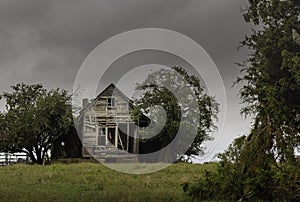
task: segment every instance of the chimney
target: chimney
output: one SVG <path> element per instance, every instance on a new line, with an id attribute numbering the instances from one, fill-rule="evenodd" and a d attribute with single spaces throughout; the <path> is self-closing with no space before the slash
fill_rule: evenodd
<path id="1" fill-rule="evenodd" d="M 82 101 L 82 105 L 83 109 L 87 107 L 86 106 L 89 104 L 89 100 L 86 98 L 85 97 Z"/>

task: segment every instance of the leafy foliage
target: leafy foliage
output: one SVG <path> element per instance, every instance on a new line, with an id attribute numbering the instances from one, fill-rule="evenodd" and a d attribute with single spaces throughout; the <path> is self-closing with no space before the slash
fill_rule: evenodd
<path id="1" fill-rule="evenodd" d="M 163 148 L 173 140 L 178 132 L 180 125 L 183 129 L 185 138 L 194 138 L 192 130 L 192 126 L 197 127 L 196 136 L 192 144 L 187 146 L 188 150 L 185 154 L 189 156 L 197 154 L 202 151 L 201 143 L 206 140 L 210 139 L 209 133 L 215 129 L 214 121 L 218 112 L 218 105 L 213 98 L 205 93 L 203 88 L 200 84 L 200 79 L 193 75 L 189 75 L 182 67 L 172 67 L 171 70 L 163 69 L 155 71 L 148 75 L 145 81 L 135 87 L 138 90 L 145 91 L 141 99 L 134 101 L 137 107 L 135 113 L 139 113 L 144 112 L 152 117 L 152 121 L 156 126 L 164 128 L 153 138 L 148 138 L 147 134 L 144 130 L 145 143 L 153 141 L 157 145 L 159 145 L 157 149 Z M 161 120 L 165 117 L 159 110 L 150 111 L 151 107 L 156 106 L 164 107 L 166 113 L 166 121 Z M 196 106 L 188 102 L 184 102 L 177 100 L 181 98 L 186 98 L 193 101 Z M 177 145 L 177 148 L 182 148 L 186 146 L 183 140 L 182 142 Z M 162 156 L 160 160 L 168 161 L 167 156 Z M 189 97 L 191 90 L 195 97 Z M 176 92 L 171 92 L 171 89 L 176 89 Z M 176 154 L 176 148 L 171 152 Z M 177 155 L 184 155 L 181 153 Z"/>
<path id="2" fill-rule="evenodd" d="M 195 185 L 185 189 L 192 197 L 199 199 L 229 200 L 296 201 L 300 201 L 300 164 L 295 157 L 295 148 L 300 147 L 300 47 L 294 39 L 292 30 L 299 30 L 300 11 L 299 2 L 290 0 L 249 0 L 249 7 L 244 15 L 246 22 L 251 22 L 260 27 L 250 36 L 241 43 L 251 49 L 251 55 L 245 63 L 241 64 L 244 76 L 236 81 L 244 85 L 240 92 L 242 100 L 246 105 L 241 111 L 246 115 L 255 115 L 253 127 L 249 135 L 236 140 L 225 153 L 218 155 L 221 160 L 217 173 L 207 173 L 207 178 Z"/>
<path id="3" fill-rule="evenodd" d="M 243 190 L 245 179 L 242 173 L 242 168 L 240 165 L 240 149 L 244 146 L 245 136 L 235 140 L 224 153 L 217 155 L 222 160 L 215 171 L 209 171 L 205 170 L 202 178 L 198 180 L 198 182 L 191 185 L 187 183 L 183 187 L 185 192 L 194 199 L 207 200 L 217 200 L 236 201 L 243 196 Z"/>
<path id="4" fill-rule="evenodd" d="M 67 132 L 72 123 L 72 114 L 69 102 L 70 97 L 65 90 L 61 90 L 59 89 L 47 91 L 41 84 L 31 85 L 26 85 L 22 83 L 12 86 L 13 92 L 7 92 L 3 94 L 3 98 L 6 99 L 6 113 L 2 117 L 2 125 L 1 136 L 5 141 L 1 146 L 2 151 L 3 150 L 14 152 L 22 151 L 28 154 L 31 159 L 34 163 L 43 164 L 45 156 L 52 146 L 56 138 Z"/>
<path id="5" fill-rule="evenodd" d="M 209 200 L 232 201 L 295 201 L 299 200 L 300 186 L 299 188 L 300 172 L 300 163 L 293 165 L 287 163 L 275 164 L 269 167 L 270 163 L 260 161 L 265 166 L 257 166 L 257 160 L 253 160 L 253 158 L 262 159 L 262 158 L 249 153 L 247 138 L 245 135 L 235 140 L 224 153 L 218 154 L 218 158 L 221 160 L 216 171 L 204 171 L 205 177 L 199 180 L 198 182 L 191 185 L 186 183 L 183 190 L 190 196 L 196 200 Z M 249 159 L 247 155 L 251 155 Z"/>
<path id="6" fill-rule="evenodd" d="M 270 1 L 250 1 L 250 6 L 247 12 L 244 16 L 246 21 L 262 26 L 263 30 L 254 32 L 254 34 L 247 38 L 242 43 L 252 49 L 252 54 L 245 65 L 243 65 L 244 77 L 238 79 L 238 82 L 245 82 L 246 84 L 241 90 L 241 99 L 248 105 L 242 110 L 246 115 L 251 113 L 256 115 L 254 128 L 260 128 L 267 131 L 260 136 L 264 136 L 263 144 L 269 144 L 269 152 L 272 152 L 276 159 L 280 161 L 296 161 L 293 157 L 294 148 L 299 146 L 300 138 L 299 132 L 300 128 L 300 63 L 300 47 L 293 39 L 293 29 L 299 30 L 300 26 L 299 20 L 300 12 L 300 7 L 290 0 L 285 1 L 275 0 Z"/>

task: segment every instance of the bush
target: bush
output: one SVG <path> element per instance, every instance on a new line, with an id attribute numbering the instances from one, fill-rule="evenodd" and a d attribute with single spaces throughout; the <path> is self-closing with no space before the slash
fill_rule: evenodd
<path id="1" fill-rule="evenodd" d="M 276 163 L 267 169 L 263 169 L 259 167 L 254 168 L 250 166 L 246 166 L 248 163 L 243 156 L 246 143 L 246 138 L 244 135 L 243 137 L 236 139 L 232 145 L 223 153 L 218 155 L 220 162 L 216 171 L 205 171 L 205 177 L 193 184 L 187 183 L 184 184 L 183 189 L 186 193 L 196 201 L 201 200 L 242 201 L 300 201 L 300 165 L 299 160 L 296 164 L 286 163 Z"/>

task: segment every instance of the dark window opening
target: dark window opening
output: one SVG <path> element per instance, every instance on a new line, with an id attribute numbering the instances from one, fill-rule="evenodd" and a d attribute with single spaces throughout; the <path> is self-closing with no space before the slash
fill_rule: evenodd
<path id="1" fill-rule="evenodd" d="M 113 107 L 115 107 L 115 98 L 108 98 L 107 102 L 108 100 L 108 106 Z"/>

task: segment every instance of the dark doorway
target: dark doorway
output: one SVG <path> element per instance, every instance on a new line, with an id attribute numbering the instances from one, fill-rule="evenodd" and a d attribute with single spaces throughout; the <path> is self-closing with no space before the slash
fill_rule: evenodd
<path id="1" fill-rule="evenodd" d="M 118 126 L 118 132 L 120 136 L 124 150 L 127 150 L 128 149 L 127 140 L 128 136 L 127 135 L 127 123 L 119 123 Z M 123 149 L 119 143 L 118 147 L 119 145 L 119 149 Z"/>
<path id="2" fill-rule="evenodd" d="M 115 128 L 108 128 L 108 137 L 109 143 L 112 143 L 110 144 L 115 145 Z"/>

